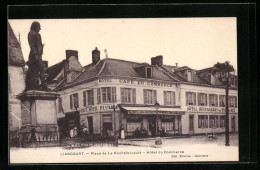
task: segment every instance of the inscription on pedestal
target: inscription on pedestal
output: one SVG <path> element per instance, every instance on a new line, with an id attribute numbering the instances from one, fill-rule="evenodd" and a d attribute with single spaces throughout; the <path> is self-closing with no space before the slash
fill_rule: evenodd
<path id="1" fill-rule="evenodd" d="M 35 101 L 36 105 L 36 120 L 37 124 L 56 124 L 57 122 L 56 109 L 55 105 L 55 101 L 45 100 L 37 100 Z"/>

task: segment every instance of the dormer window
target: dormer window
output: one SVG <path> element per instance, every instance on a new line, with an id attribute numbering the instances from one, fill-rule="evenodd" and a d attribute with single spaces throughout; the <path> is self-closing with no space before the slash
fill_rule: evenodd
<path id="1" fill-rule="evenodd" d="M 152 78 L 152 68 L 151 67 L 147 67 L 146 70 L 146 77 L 148 78 Z"/>
<path id="2" fill-rule="evenodd" d="M 192 82 L 192 71 L 191 70 L 187 70 L 187 80 L 190 82 Z"/>

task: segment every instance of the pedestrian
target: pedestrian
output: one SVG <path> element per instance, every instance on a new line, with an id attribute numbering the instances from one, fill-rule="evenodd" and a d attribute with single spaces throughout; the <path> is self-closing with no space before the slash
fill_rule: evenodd
<path id="1" fill-rule="evenodd" d="M 121 129 L 120 133 L 121 131 L 120 135 L 121 139 L 125 139 L 125 133 L 124 126 L 125 125 L 121 124 L 121 128 L 119 129 Z"/>

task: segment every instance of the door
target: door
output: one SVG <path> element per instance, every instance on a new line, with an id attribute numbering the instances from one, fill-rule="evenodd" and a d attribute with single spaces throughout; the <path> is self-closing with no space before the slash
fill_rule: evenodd
<path id="1" fill-rule="evenodd" d="M 234 134 L 236 130 L 235 129 L 235 116 L 232 116 L 231 123 L 232 134 L 233 132 Z"/>
<path id="2" fill-rule="evenodd" d="M 149 130 L 151 135 L 154 136 L 156 135 L 156 118 L 151 118 L 153 117 L 149 118 L 149 129 L 147 130 Z"/>
<path id="3" fill-rule="evenodd" d="M 190 134 L 194 134 L 194 115 L 189 115 L 189 132 Z"/>
<path id="4" fill-rule="evenodd" d="M 88 117 L 88 122 L 89 134 L 92 135 L 93 135 L 93 117 Z"/>

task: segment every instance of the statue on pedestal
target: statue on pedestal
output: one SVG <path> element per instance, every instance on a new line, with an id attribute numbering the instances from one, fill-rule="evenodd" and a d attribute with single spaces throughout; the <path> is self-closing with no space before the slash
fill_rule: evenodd
<path id="1" fill-rule="evenodd" d="M 39 22 L 33 22 L 31 25 L 30 31 L 28 34 L 28 40 L 30 48 L 30 50 L 29 59 L 27 63 L 28 65 L 28 69 L 25 82 L 26 86 L 25 91 L 32 90 L 38 90 L 49 91 L 45 82 L 45 75 L 44 77 L 45 69 L 44 63 L 42 60 L 43 49 L 44 45 L 42 43 L 41 36 L 38 32 L 42 29 Z M 39 86 L 39 82 L 38 80 L 39 78 L 41 82 L 41 86 Z"/>

